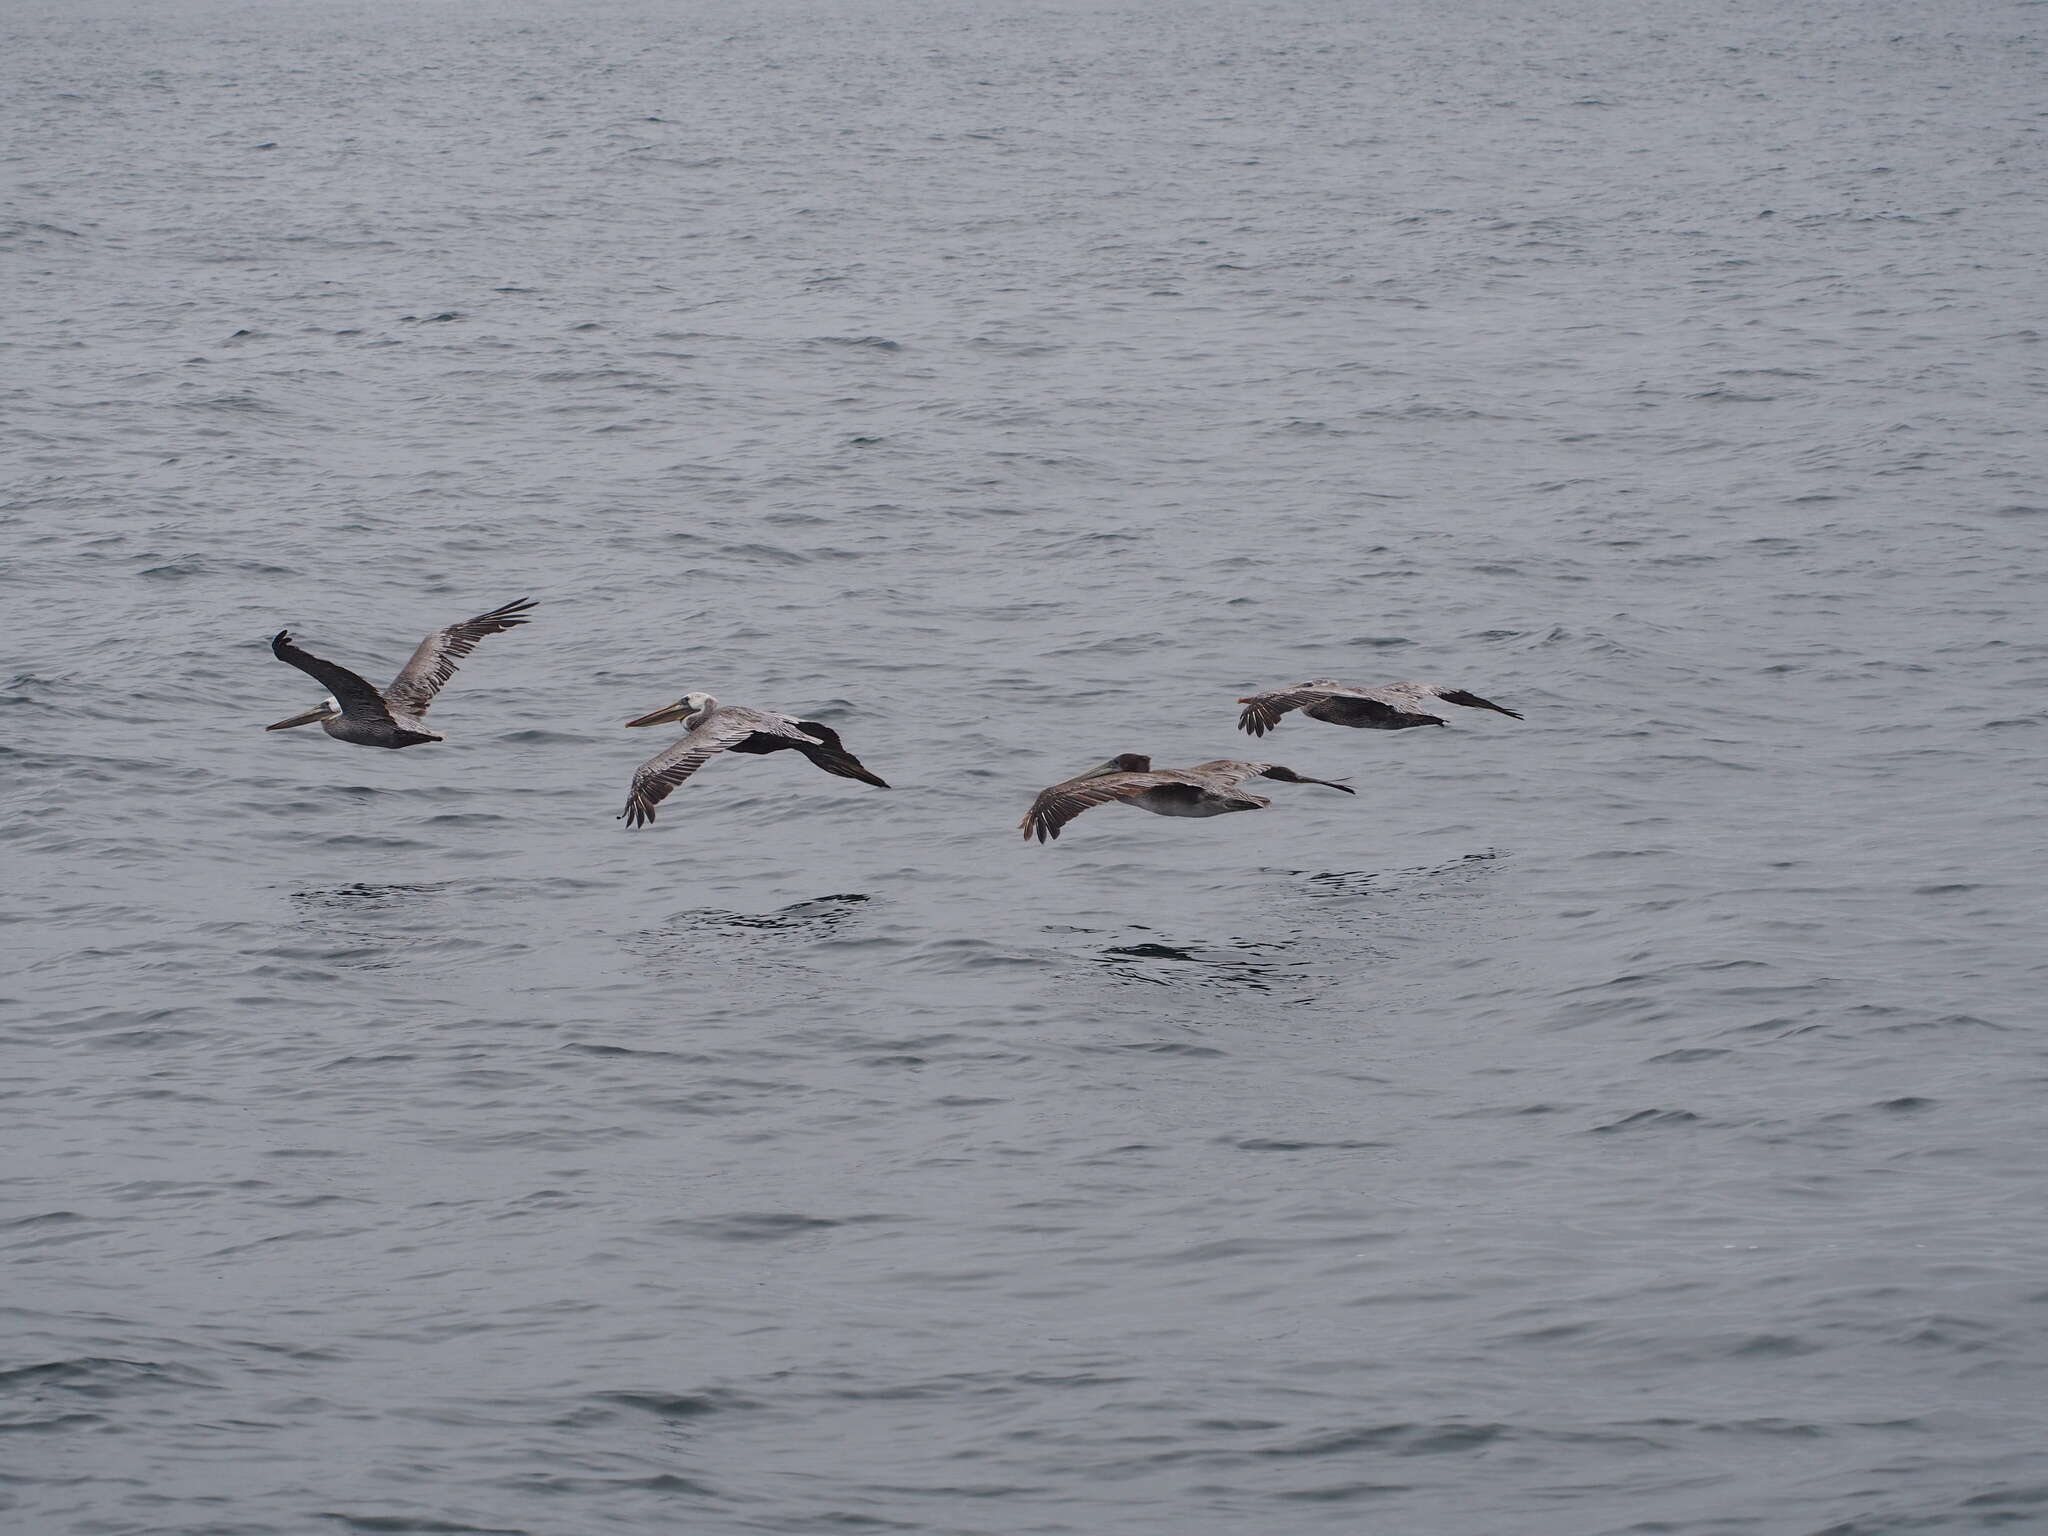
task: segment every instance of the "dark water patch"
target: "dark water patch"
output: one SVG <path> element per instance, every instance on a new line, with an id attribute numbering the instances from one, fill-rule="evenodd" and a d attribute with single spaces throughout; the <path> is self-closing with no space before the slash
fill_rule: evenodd
<path id="1" fill-rule="evenodd" d="M 577 1054 L 603 1058 L 645 1058 L 672 1061 L 687 1065 L 710 1065 L 716 1058 L 702 1055 L 675 1051 L 582 1042 L 566 1042 L 559 1049 Z"/>
<path id="2" fill-rule="evenodd" d="M 843 1225 L 843 1219 L 818 1217 L 786 1212 L 740 1212 L 714 1217 L 669 1220 L 661 1224 L 663 1229 L 679 1236 L 700 1237 L 729 1242 L 770 1242 L 795 1237 L 816 1235 Z"/>
<path id="3" fill-rule="evenodd" d="M 1703 1123 L 1701 1117 L 1689 1111 L 1645 1109 L 1626 1116 L 1621 1119 L 1590 1128 L 1592 1134 L 1608 1134 L 1625 1131 L 1659 1130 L 1697 1126 Z"/>
<path id="4" fill-rule="evenodd" d="M 1414 1485 L 1371 1482 L 1345 1482 L 1316 1488 L 1278 1491 L 1276 1497 L 1293 1502 L 1320 1504 L 1349 1503 L 1411 1492 Z"/>
<path id="5" fill-rule="evenodd" d="M 56 1227 L 87 1220 L 81 1213 L 65 1210 L 58 1210 L 11 1218 L 0 1222 L 0 1231 L 10 1231 Z"/>
<path id="6" fill-rule="evenodd" d="M 1315 1458 L 1350 1455 L 1368 1451 L 1400 1456 L 1419 1456 L 1478 1452 L 1510 1435 L 1509 1427 L 1499 1423 L 1447 1421 L 1436 1423 L 1397 1423 L 1320 1433 L 1303 1440 L 1256 1449 L 1252 1455 L 1273 1458 Z"/>
<path id="7" fill-rule="evenodd" d="M 333 1511 L 321 1511 L 313 1518 L 337 1522 L 349 1530 L 365 1533 L 369 1536 L 538 1536 L 527 1527 L 516 1527 L 475 1525 L 423 1516 L 399 1515 L 356 1515 Z"/>
<path id="8" fill-rule="evenodd" d="M 35 1416 L 13 1416 L 0 1407 L 0 1434 L 60 1434 L 104 1429 L 111 1422 L 106 1415 L 80 1412 L 61 1412 Z M 28 1481 L 0 1474 L 0 1486 L 9 1482 Z"/>
<path id="9" fill-rule="evenodd" d="M 678 912 L 667 919 L 673 927 L 708 927 L 713 929 L 783 933 L 812 936 L 835 931 L 873 898 L 864 893 L 850 892 L 805 899 L 768 912 L 742 912 L 711 909 Z"/>
<path id="10" fill-rule="evenodd" d="M 592 1400 L 670 1421 L 691 1421 L 728 1413 L 757 1411 L 763 1406 L 760 1401 L 726 1389 L 711 1389 L 702 1392 L 677 1394 L 654 1392 L 619 1391 L 594 1394 Z"/>
<path id="11" fill-rule="evenodd" d="M 95 1399 L 122 1398 L 138 1392 L 208 1388 L 218 1385 L 210 1377 L 190 1367 L 151 1361 L 138 1361 L 110 1358 L 84 1358 L 46 1362 L 0 1371 L 0 1394 L 60 1392 Z"/>

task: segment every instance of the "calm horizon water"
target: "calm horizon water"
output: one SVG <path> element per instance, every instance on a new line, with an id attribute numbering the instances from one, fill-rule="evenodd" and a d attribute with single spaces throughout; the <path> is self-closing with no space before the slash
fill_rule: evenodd
<path id="1" fill-rule="evenodd" d="M 1 15 L 0 391 L 0 1527 L 27 1536 L 905 1532 L 923 1536 L 1889 1536 L 2048 1529 L 2048 1233 L 2043 1224 L 2048 297 L 2040 4 L 1470 3 L 491 0 L 24 0 Z M 443 743 L 383 753 L 265 727 L 320 695 L 267 650 L 274 631 L 383 683 L 428 630 L 530 595 L 534 623 L 481 643 L 433 709 Z M 891 791 L 822 775 L 793 754 L 712 762 L 637 833 L 616 820 L 633 767 L 671 737 L 621 725 L 691 689 L 831 723 Z M 1117 753 L 1273 760 L 1358 794 L 1273 785 L 1269 811 L 1193 822 L 1098 809 L 1043 848 L 1016 831 L 1036 790 Z M 1391 734 L 1289 719 L 1260 743 L 1235 731 L 1239 695 L 1316 676 L 1461 685 L 1522 712 Z"/>

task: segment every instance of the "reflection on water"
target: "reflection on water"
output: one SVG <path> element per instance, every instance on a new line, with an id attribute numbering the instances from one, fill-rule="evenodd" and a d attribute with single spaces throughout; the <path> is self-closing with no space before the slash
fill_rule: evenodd
<path id="1" fill-rule="evenodd" d="M 1406 886 L 1482 874 L 1486 865 L 1509 856 L 1506 850 L 1490 849 L 1463 855 L 1446 863 L 1395 870 L 1325 871 L 1288 870 L 1283 872 L 1304 881 L 1307 893 L 1313 896 L 1351 896 L 1376 895 L 1397 897 L 1408 893 Z"/>
<path id="2" fill-rule="evenodd" d="M 651 976 L 667 979 L 693 978 L 697 991 L 710 992 L 723 983 L 741 987 L 747 995 L 762 997 L 765 988 L 786 1002 L 822 990 L 823 982 L 805 946 L 844 936 L 872 899 L 864 893 L 838 893 L 800 901 L 761 913 L 712 908 L 690 909 L 672 914 L 658 926 L 622 934 L 619 944 L 643 964 Z"/>
<path id="3" fill-rule="evenodd" d="M 711 909 L 688 910 L 671 915 L 665 926 L 668 931 L 679 932 L 693 928 L 729 931 L 751 930 L 820 938 L 834 934 L 872 898 L 863 893 L 840 893 L 800 901 L 768 912 L 752 913 Z"/>
<path id="4" fill-rule="evenodd" d="M 1219 944 L 1171 943 L 1159 940 L 1147 940 L 1105 948 L 1095 959 L 1113 979 L 1163 987 L 1190 986 L 1213 990 L 1271 992 L 1276 986 L 1300 982 L 1289 967 L 1272 957 L 1285 955 L 1295 947 L 1291 941 L 1233 940 Z"/>
<path id="5" fill-rule="evenodd" d="M 300 890 L 289 893 L 289 900 L 308 917 L 332 913 L 359 915 L 378 915 L 404 910 L 421 899 L 450 889 L 456 883 L 451 881 L 413 883 L 354 883 L 333 887 Z"/>

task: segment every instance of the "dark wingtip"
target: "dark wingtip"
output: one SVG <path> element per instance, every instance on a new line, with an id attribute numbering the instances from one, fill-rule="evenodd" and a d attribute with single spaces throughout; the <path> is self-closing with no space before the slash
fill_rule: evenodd
<path id="1" fill-rule="evenodd" d="M 1515 719 L 1523 718 L 1520 713 L 1463 689 L 1455 689 L 1444 692 L 1440 695 L 1445 701 L 1467 707 L 1490 710 Z"/>

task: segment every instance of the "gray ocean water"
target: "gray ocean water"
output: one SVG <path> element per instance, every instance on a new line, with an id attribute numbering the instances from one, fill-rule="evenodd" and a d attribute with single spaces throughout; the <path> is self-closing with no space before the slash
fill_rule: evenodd
<path id="1" fill-rule="evenodd" d="M 2043 827 L 2048 9 L 2022 3 L 1288 0 L 190 3 L 26 0 L 0 16 L 0 153 L 6 174 L 1 601 L 0 1527 L 32 1536 L 687 1532 L 1129 1536 L 1823 1536 L 2048 1529 Z M 390 754 L 263 728 L 320 695 L 266 650 L 277 628 L 382 682 L 427 630 L 525 595 L 537 621 L 479 647 L 434 710 L 446 743 Z M 619 726 L 691 688 L 832 723 L 893 791 L 827 778 L 791 755 L 714 762 L 637 834 L 615 821 L 632 768 L 667 738 Z M 1192 823 L 1101 809 L 1043 848 L 1014 830 L 1036 789 L 1123 750 L 1175 763 L 1254 754 L 1357 785 L 1356 799 L 1276 785 L 1271 811 Z M 1233 730 L 1238 694 L 1316 676 L 1441 679 L 1522 710 L 1392 735 L 1289 720 L 1259 747 Z"/>

